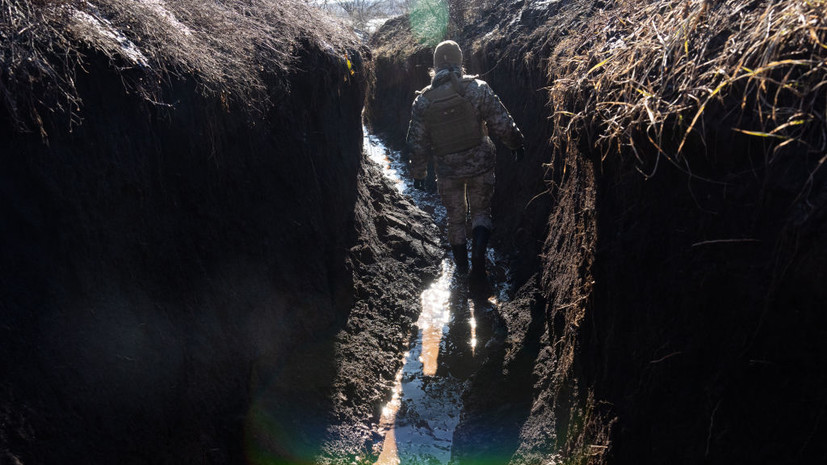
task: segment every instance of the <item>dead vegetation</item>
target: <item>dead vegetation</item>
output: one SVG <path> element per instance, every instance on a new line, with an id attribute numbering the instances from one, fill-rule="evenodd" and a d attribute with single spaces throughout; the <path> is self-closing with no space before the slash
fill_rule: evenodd
<path id="1" fill-rule="evenodd" d="M 703 146 L 707 128 L 730 130 L 740 135 L 764 139 L 768 144 L 767 163 L 771 165 L 782 153 L 805 152 L 823 154 L 827 145 L 827 123 L 824 113 L 827 90 L 827 2 L 819 0 L 793 0 L 782 2 L 734 0 L 665 0 L 644 3 L 618 0 L 594 17 L 586 29 L 576 33 L 566 42 L 576 44 L 563 60 L 550 62 L 549 73 L 554 126 L 553 142 L 558 146 L 571 140 L 572 134 L 586 135 L 605 155 L 611 152 L 635 155 L 644 176 L 655 175 L 661 158 L 691 173 L 689 143 Z M 715 128 L 723 120 L 735 122 L 728 128 Z M 654 160 L 643 155 L 655 153 Z M 825 162 L 821 157 L 815 169 Z"/>
<path id="2" fill-rule="evenodd" d="M 374 55 L 394 62 L 401 63 L 421 50 L 428 49 L 428 45 L 419 42 L 411 31 L 410 21 L 408 16 L 401 16 L 387 21 L 371 38 L 370 44 Z"/>
<path id="3" fill-rule="evenodd" d="M 594 9 L 590 19 L 563 35 L 548 55 L 548 93 L 552 120 L 553 176 L 574 176 L 570 154 L 596 162 L 598 256 L 593 267 L 596 284 L 582 324 L 568 340 L 579 340 L 572 366 L 595 379 L 596 398 L 612 400 L 620 427 L 612 432 L 614 461 L 626 463 L 646 452 L 652 457 L 694 456 L 685 463 L 708 460 L 725 462 L 730 453 L 742 459 L 763 444 L 775 424 L 803 425 L 766 449 L 798 450 L 802 457 L 824 453 L 797 438 L 820 427 L 810 408 L 792 409 L 767 405 L 788 398 L 822 398 L 819 389 L 806 381 L 823 361 L 823 346 L 801 344 L 813 331 L 804 324 L 787 328 L 777 323 L 794 311 L 811 319 L 821 314 L 817 288 L 807 286 L 807 276 L 823 276 L 823 269 L 808 265 L 809 257 L 823 257 L 824 164 L 827 159 L 827 90 L 827 1 L 661 0 L 650 2 L 616 0 Z M 757 354 L 801 366 L 801 376 L 769 377 L 761 385 L 732 376 Z M 685 365 L 693 356 L 711 370 L 673 384 L 682 374 L 667 367 Z M 565 182 L 550 183 L 550 191 L 558 195 L 557 211 L 566 206 Z M 567 259 L 549 242 L 546 270 Z M 668 423 L 693 432 L 676 441 L 667 428 L 651 427 Z M 698 402 L 695 392 L 732 392 Z M 749 423 L 751 432 L 734 438 L 721 431 L 741 429 Z M 638 308 L 669 308 L 668 318 L 653 310 L 638 314 Z M 583 439 L 567 438 L 567 453 Z M 662 297 L 648 285 L 669 290 L 670 297 Z M 588 351 L 603 350 L 600 366 Z M 718 409 L 739 402 L 740 411 Z M 634 380 L 619 389 L 614 379 Z M 559 227 L 558 218 L 551 216 L 550 231 Z M 720 342 L 727 339 L 749 341 L 730 345 Z M 720 289 L 703 283 L 726 282 Z M 785 341 L 781 348 L 767 341 Z M 754 416 L 749 408 L 763 410 Z M 578 322 L 567 315 L 561 320 Z"/>
<path id="4" fill-rule="evenodd" d="M 194 79 L 203 93 L 219 95 L 223 101 L 239 101 L 242 107 L 254 111 L 266 110 L 276 91 L 287 92 L 287 77 L 302 49 L 310 45 L 347 62 L 348 51 L 358 46 L 355 38 L 342 34 L 340 25 L 300 0 L 213 0 L 206 2 L 195 0 L 43 0 L 35 2 L 24 0 L 0 0 L 0 41 L 3 45 L 0 57 L 0 96 L 6 111 L 19 130 L 43 129 L 43 112 L 66 113 L 74 124 L 80 121 L 77 115 L 82 103 L 76 88 L 76 75 L 83 72 L 84 62 L 94 52 L 105 55 L 120 75 L 129 91 L 137 93 L 150 102 L 158 102 L 164 83 L 186 77 Z"/>

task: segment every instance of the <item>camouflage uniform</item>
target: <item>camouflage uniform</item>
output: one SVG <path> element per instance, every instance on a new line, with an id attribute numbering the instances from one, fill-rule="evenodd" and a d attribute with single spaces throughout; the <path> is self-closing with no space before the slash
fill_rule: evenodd
<path id="1" fill-rule="evenodd" d="M 411 118 L 407 135 L 414 179 L 425 179 L 428 163 L 433 154 L 439 193 L 448 213 L 448 239 L 452 246 L 466 244 L 466 217 L 469 205 L 472 221 L 472 229 L 481 226 L 491 230 L 491 199 L 493 195 L 496 148 L 488 134 L 492 133 L 512 150 L 523 146 L 523 137 L 507 110 L 486 82 L 466 75 L 460 81 L 466 99 L 472 103 L 478 120 L 483 123 L 484 135 L 478 146 L 464 151 L 442 155 L 436 155 L 430 144 L 428 129 L 423 116 L 431 103 L 423 92 L 433 87 L 452 85 L 450 73 L 455 73 L 455 78 L 460 76 L 460 67 L 452 67 L 437 72 L 430 86 L 425 88 L 413 102 Z"/>

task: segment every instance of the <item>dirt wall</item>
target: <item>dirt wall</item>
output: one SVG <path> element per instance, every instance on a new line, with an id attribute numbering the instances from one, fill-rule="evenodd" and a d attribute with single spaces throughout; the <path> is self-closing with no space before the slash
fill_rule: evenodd
<path id="1" fill-rule="evenodd" d="M 406 15 L 387 20 L 385 25 L 371 37 L 370 44 L 376 74 L 371 77 L 370 85 L 373 90 L 367 94 L 365 109 L 365 121 L 372 133 L 381 136 L 392 149 L 404 151 L 411 106 L 417 92 L 430 83 L 428 71 L 432 66 L 433 50 L 416 42 L 411 35 L 399 36 L 399 31 L 410 31 L 410 24 Z"/>
<path id="2" fill-rule="evenodd" d="M 3 206 L 4 376 L 4 406 L 19 417 L 20 443 L 11 442 L 8 453 L 27 463 L 83 462 L 178 463 L 197 457 L 221 463 L 242 456 L 241 436 L 251 394 L 248 384 L 258 365 L 302 349 L 318 332 L 331 331 L 348 313 L 352 291 L 345 253 L 356 238 L 352 216 L 361 151 L 360 111 L 363 87 L 356 81 L 333 88 L 329 73 L 344 74 L 338 64 L 317 50 L 308 50 L 303 61 L 306 71 L 295 75 L 294 95 L 264 119 L 250 121 L 238 110 L 200 95 L 191 81 L 180 80 L 165 89 L 165 101 L 174 102 L 174 108 L 154 107 L 127 94 L 106 58 L 92 55 L 77 83 L 84 101 L 83 124 L 70 133 L 54 128 L 46 145 L 37 134 L 12 132 L 3 125 L 3 197 L 13 200 Z M 303 103 L 313 100 L 320 110 L 311 112 Z"/>

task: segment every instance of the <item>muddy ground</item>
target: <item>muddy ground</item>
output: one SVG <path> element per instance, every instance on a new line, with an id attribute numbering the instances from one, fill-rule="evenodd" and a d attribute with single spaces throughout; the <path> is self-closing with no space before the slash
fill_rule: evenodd
<path id="1" fill-rule="evenodd" d="M 360 201 L 356 208 L 357 223 L 361 232 L 358 244 L 349 251 L 356 274 L 354 282 L 355 301 L 343 329 L 335 338 L 337 374 L 332 387 L 332 412 L 321 459 L 323 463 L 349 463 L 355 460 L 367 463 L 379 453 L 374 446 L 383 440 L 377 428 L 382 408 L 389 400 L 403 362 L 402 353 L 407 351 L 415 334 L 414 325 L 421 310 L 421 292 L 437 277 L 444 252 L 439 230 L 431 217 L 398 192 L 372 162 L 365 161 L 360 190 Z"/>

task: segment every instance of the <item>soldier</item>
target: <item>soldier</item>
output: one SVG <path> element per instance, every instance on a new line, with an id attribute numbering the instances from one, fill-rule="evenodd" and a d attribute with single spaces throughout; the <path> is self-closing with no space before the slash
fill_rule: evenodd
<path id="1" fill-rule="evenodd" d="M 423 190 L 429 160 L 433 157 L 437 179 L 438 192 L 447 211 L 448 236 L 458 273 L 468 273 L 466 222 L 469 206 L 472 225 L 472 277 L 485 277 L 485 252 L 492 227 L 491 204 L 495 182 L 494 173 L 496 149 L 488 134 L 493 133 L 512 151 L 517 162 L 524 156 L 523 136 L 505 107 L 486 82 L 464 74 L 461 49 L 455 41 L 444 41 L 435 48 L 431 84 L 423 89 L 414 100 L 407 137 L 415 188 Z"/>

